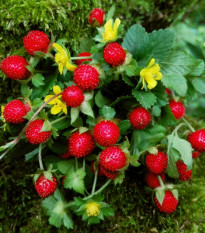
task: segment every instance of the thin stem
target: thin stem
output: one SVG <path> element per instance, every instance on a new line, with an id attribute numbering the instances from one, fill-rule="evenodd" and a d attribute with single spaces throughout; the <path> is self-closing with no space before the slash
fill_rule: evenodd
<path id="1" fill-rule="evenodd" d="M 98 168 L 95 172 L 94 180 L 91 194 L 93 194 L 95 191 L 97 181 L 98 173 Z"/>
<path id="2" fill-rule="evenodd" d="M 85 172 L 85 157 L 83 160 L 83 169 Z"/>
<path id="3" fill-rule="evenodd" d="M 86 59 L 91 59 L 93 57 L 91 56 L 86 56 L 82 57 L 70 57 L 71 60 L 75 60 Z"/>
<path id="4" fill-rule="evenodd" d="M 183 117 L 182 119 L 191 131 L 194 132 L 196 131 L 187 120 Z"/>
<path id="5" fill-rule="evenodd" d="M 68 116 L 64 116 L 62 117 L 57 119 L 51 122 L 49 122 L 53 125 L 59 122 L 67 117 Z"/>
<path id="6" fill-rule="evenodd" d="M 76 156 L 75 158 L 75 167 L 77 171 L 78 169 L 78 161 Z"/>
<path id="7" fill-rule="evenodd" d="M 111 104 L 110 105 L 111 107 L 114 106 L 120 102 L 120 101 L 128 99 L 133 99 L 133 97 L 129 96 L 123 96 L 118 98 Z"/>
<path id="8" fill-rule="evenodd" d="M 161 187 L 165 187 L 163 182 L 160 176 L 159 175 L 157 176 L 160 183 L 160 185 Z"/>
<path id="9" fill-rule="evenodd" d="M 12 148 L 11 146 L 10 148 L 9 148 L 0 156 L 0 160 L 3 159 Z"/>
<path id="10" fill-rule="evenodd" d="M 41 152 L 42 154 L 42 144 L 39 144 L 39 151 L 38 156 L 40 169 L 43 170 L 44 170 L 42 159 Z"/>

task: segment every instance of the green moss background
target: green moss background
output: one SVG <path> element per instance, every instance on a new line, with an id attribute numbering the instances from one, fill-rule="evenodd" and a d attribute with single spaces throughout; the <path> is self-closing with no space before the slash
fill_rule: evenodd
<path id="1" fill-rule="evenodd" d="M 64 38 L 68 39 L 71 50 L 75 50 L 78 46 L 78 42 L 82 37 L 91 35 L 93 31 L 88 24 L 87 17 L 90 11 L 94 7 L 103 7 L 106 11 L 114 2 L 116 5 L 116 10 L 115 15 L 120 17 L 127 26 L 137 22 L 145 26 L 148 31 L 169 26 L 172 22 L 180 19 L 186 12 L 195 7 L 197 0 L 125 0 L 127 1 L 119 0 L 103 0 L 99 1 L 95 0 L 72 0 L 68 1 L 62 0 L 41 0 L 37 1 L 31 0 L 10 0 L 6 1 L 0 0 L 0 60 L 9 55 L 14 54 L 25 55 L 25 51 L 22 46 L 22 38 L 30 30 L 37 29 L 42 30 L 59 38 Z M 101 224 L 90 227 L 83 223 L 79 217 L 75 217 L 76 228 L 69 232 L 79 233 L 94 232 L 92 233 L 111 232 L 117 233 L 124 232 L 130 233 L 137 232 L 159 232 L 163 233 L 167 232 L 172 233 L 178 232 L 201 233 L 205 232 L 205 179 L 204 175 L 205 159 L 205 155 L 201 155 L 200 159 L 195 160 L 193 172 L 193 178 L 190 182 L 180 183 L 178 188 L 180 196 L 178 209 L 174 214 L 170 215 L 161 214 L 157 211 L 152 202 L 152 194 L 146 189 L 144 181 L 144 172 L 140 169 L 130 169 L 127 173 L 127 178 L 121 186 L 116 186 L 114 190 L 112 184 L 104 193 L 106 200 L 115 208 L 115 216 L 107 220 Z M 0 169 L 0 232 L 7 233 L 19 232 L 22 233 L 57 233 L 56 229 L 48 224 L 48 219 L 45 215 L 41 207 L 41 201 L 33 188 L 32 179 L 28 174 L 36 172 L 37 162 L 34 161 L 25 165 L 24 158 L 24 154 L 31 150 L 30 145 L 20 145 L 6 158 L 1 162 Z M 19 85 L 15 82 L 1 79 L 0 84 L 0 103 L 5 102 L 7 97 L 12 96 L 14 99 L 19 94 Z M 14 127 L 10 129 L 10 134 L 0 131 L 0 144 L 3 144 L 15 131 L 15 136 L 19 129 Z M 57 230 L 61 233 L 70 231 L 64 228 Z M 203 121 L 202 124 L 197 126 L 204 127 Z"/>

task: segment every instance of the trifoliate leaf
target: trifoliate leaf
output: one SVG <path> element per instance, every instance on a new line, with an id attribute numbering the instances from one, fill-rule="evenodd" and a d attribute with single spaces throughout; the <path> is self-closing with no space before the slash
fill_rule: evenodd
<path id="1" fill-rule="evenodd" d="M 142 106 L 147 109 L 154 105 L 157 99 L 155 95 L 151 92 L 140 91 L 133 89 L 132 92 L 133 95 Z"/>

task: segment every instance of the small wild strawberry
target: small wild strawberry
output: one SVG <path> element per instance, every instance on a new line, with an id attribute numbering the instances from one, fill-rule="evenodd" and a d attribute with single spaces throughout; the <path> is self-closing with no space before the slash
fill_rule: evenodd
<path id="1" fill-rule="evenodd" d="M 28 77 L 30 73 L 28 69 L 25 67 L 29 65 L 25 58 L 17 55 L 12 55 L 14 56 L 10 56 L 2 60 L 1 65 L 0 63 L 0 68 L 3 72 L 9 79 L 16 80 L 20 80 Z"/>
<path id="2" fill-rule="evenodd" d="M 91 58 L 87 58 L 85 59 L 81 59 L 75 60 L 75 64 L 79 66 L 80 65 L 84 62 L 87 61 L 92 61 L 92 59 Z M 76 57 L 90 57 L 92 54 L 88 52 L 83 52 L 77 55 L 79 56 Z"/>
<path id="3" fill-rule="evenodd" d="M 80 158 L 84 157 L 92 152 L 94 148 L 94 141 L 92 136 L 87 130 L 86 132 L 79 134 L 79 132 L 76 132 L 70 136 L 68 143 L 68 145 L 69 153 L 73 156 Z"/>
<path id="4" fill-rule="evenodd" d="M 83 91 L 79 88 L 77 86 L 71 85 L 73 86 L 70 86 L 64 89 L 63 93 L 62 94 L 62 99 L 66 104 L 69 107 L 76 107 L 80 106 L 84 99 Z"/>
<path id="5" fill-rule="evenodd" d="M 51 134 L 51 131 L 45 131 L 41 132 L 42 126 L 43 128 L 44 120 L 40 119 L 35 119 L 37 120 L 32 121 L 27 128 L 25 134 L 26 132 L 26 137 L 29 142 L 33 144 L 38 144 L 43 143 L 48 140 Z"/>
<path id="6" fill-rule="evenodd" d="M 114 42 L 107 44 L 103 52 L 103 55 L 105 62 L 111 65 L 112 65 L 112 67 L 118 66 L 123 64 L 125 60 L 126 56 L 126 54 L 124 50 L 121 45 L 115 42 Z"/>
<path id="7" fill-rule="evenodd" d="M 167 88 L 165 88 L 165 91 L 167 95 L 171 95 L 171 90 Z"/>
<path id="8" fill-rule="evenodd" d="M 47 53 L 47 52 L 49 45 L 50 41 L 48 37 L 44 32 L 36 30 L 32 30 L 34 31 L 30 31 L 23 39 L 23 43 L 26 50 L 29 54 L 34 55 L 34 53 L 39 51 L 43 53 Z"/>
<path id="9" fill-rule="evenodd" d="M 107 147 L 108 146 L 114 145 L 117 141 L 119 137 L 119 133 L 120 133 L 118 126 L 112 121 L 108 120 L 103 120 L 96 124 L 93 130 L 93 135 L 96 142 L 101 146 Z"/>
<path id="10" fill-rule="evenodd" d="M 65 152 L 65 153 L 60 155 L 61 158 L 66 159 L 71 157 L 71 153 L 70 155 L 69 151 Z"/>
<path id="11" fill-rule="evenodd" d="M 144 108 L 143 107 L 140 107 L 136 108 L 131 112 L 129 116 L 129 120 L 132 126 L 137 129 L 143 129 L 149 125 L 151 120 L 151 116 L 149 112 Z"/>
<path id="12" fill-rule="evenodd" d="M 41 197 L 47 197 L 53 193 L 56 189 L 57 185 L 57 182 L 54 176 L 52 177 L 52 181 L 48 180 L 43 174 L 41 175 L 40 175 L 35 184 L 35 188 L 38 193 Z"/>
<path id="13" fill-rule="evenodd" d="M 166 170 L 168 162 L 168 156 L 162 152 L 161 151 L 157 151 L 159 152 L 155 155 L 156 154 L 148 154 L 146 157 L 146 165 L 151 172 L 155 174 L 160 174 L 164 172 Z"/>
<path id="14" fill-rule="evenodd" d="M 101 26 L 103 23 L 105 12 L 100 8 L 94 8 L 89 15 L 89 24 L 93 25 L 93 26 L 97 25 L 95 26 Z"/>
<path id="15" fill-rule="evenodd" d="M 185 108 L 184 106 L 180 101 L 170 100 L 169 103 L 170 108 L 172 113 L 176 119 L 179 119 L 183 117 L 185 113 Z"/>
<path id="16" fill-rule="evenodd" d="M 198 151 L 194 151 L 192 154 L 192 158 L 196 158 L 200 156 L 200 153 Z"/>
<path id="17" fill-rule="evenodd" d="M 23 122 L 27 119 L 23 118 L 27 115 L 27 110 L 25 105 L 24 105 L 22 101 L 18 100 L 12 100 L 6 105 L 3 112 L 3 116 L 5 120 L 6 121 L 10 123 L 18 124 Z"/>
<path id="18" fill-rule="evenodd" d="M 112 171 L 105 169 L 102 165 L 101 168 L 102 175 L 104 175 L 109 179 L 113 180 L 117 177 L 118 177 L 120 173 L 118 172 L 110 172 Z"/>
<path id="19" fill-rule="evenodd" d="M 99 160 L 99 164 L 105 168 L 107 170 L 112 171 L 110 172 L 115 172 L 120 169 L 121 169 L 126 166 L 127 160 L 125 153 L 119 147 L 115 146 L 111 146 L 109 147 L 108 147 L 100 153 Z"/>
<path id="20" fill-rule="evenodd" d="M 158 209 L 162 212 L 170 214 L 170 213 L 174 212 L 177 207 L 178 203 L 178 201 L 174 196 L 172 192 L 168 190 L 166 190 L 165 193 L 165 195 L 162 205 L 161 205 L 155 196 L 154 200 Z"/>
<path id="21" fill-rule="evenodd" d="M 192 148 L 198 151 L 199 152 L 205 152 L 205 130 L 203 129 L 201 129 L 192 133 L 188 136 L 188 140 L 191 144 Z"/>
<path id="22" fill-rule="evenodd" d="M 73 80 L 76 85 L 80 88 L 85 91 L 87 90 L 91 90 L 95 89 L 98 85 L 100 80 L 99 79 L 99 74 L 96 68 L 95 68 L 90 65 L 82 64 L 84 65 L 80 65 L 74 72 Z"/>
<path id="23" fill-rule="evenodd" d="M 160 186 L 160 183 L 158 177 L 156 176 L 159 176 L 151 172 L 148 172 L 147 176 L 146 177 L 146 181 L 147 185 L 153 189 L 154 189 Z M 164 183 L 165 181 L 165 174 L 163 173 L 158 175 L 161 177 L 161 178 Z"/>
<path id="24" fill-rule="evenodd" d="M 179 175 L 179 179 L 183 181 L 188 180 L 191 178 L 192 174 L 192 170 L 187 170 L 187 165 L 182 161 L 177 161 L 176 164 Z"/>

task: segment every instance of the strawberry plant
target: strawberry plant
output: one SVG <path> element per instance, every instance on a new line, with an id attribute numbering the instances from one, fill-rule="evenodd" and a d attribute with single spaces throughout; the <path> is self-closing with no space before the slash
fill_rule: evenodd
<path id="1" fill-rule="evenodd" d="M 70 51 L 66 47 L 70 40 L 49 38 L 44 32 L 32 31 L 23 39 L 23 44 L 30 57 L 26 60 L 16 55 L 4 59 L 1 63 L 1 69 L 8 78 L 15 80 L 21 84 L 21 97 L 16 100 L 10 100 L 2 108 L 2 129 L 7 130 L 10 124 L 22 124 L 22 132 L 0 148 L 0 159 L 4 158 L 21 140 L 36 146 L 30 153 L 25 155 L 26 161 L 37 158 L 39 162 L 39 168 L 33 176 L 34 186 L 39 196 L 44 198 L 42 204 L 49 217 L 49 223 L 57 227 L 63 225 L 69 229 L 74 227 L 73 219 L 76 214 L 89 224 L 95 224 L 114 214 L 112 207 L 104 200 L 102 193 L 108 185 L 123 185 L 123 179 L 126 179 L 126 171 L 131 167 L 146 168 L 148 172 L 146 179 L 150 192 L 154 192 L 154 202 L 160 212 L 171 213 L 178 207 L 178 192 L 175 185 L 166 182 L 173 182 L 176 178 L 179 182 L 191 179 L 192 172 L 192 153 L 205 151 L 204 129 L 195 130 L 188 121 L 185 112 L 186 105 L 192 100 L 193 94 L 199 90 L 197 83 L 204 82 L 201 76 L 204 69 L 204 64 L 202 60 L 197 60 L 185 53 L 172 50 L 174 35 L 170 29 L 159 30 L 147 33 L 143 27 L 136 24 L 132 26 L 125 33 L 120 18 L 113 20 L 114 6 L 106 15 L 102 9 L 94 9 L 89 16 L 89 23 L 97 27 L 95 38 L 81 40 L 80 50 Z"/>

